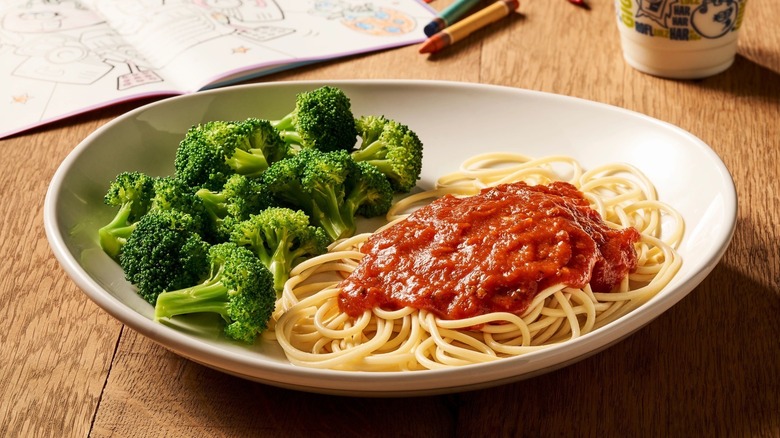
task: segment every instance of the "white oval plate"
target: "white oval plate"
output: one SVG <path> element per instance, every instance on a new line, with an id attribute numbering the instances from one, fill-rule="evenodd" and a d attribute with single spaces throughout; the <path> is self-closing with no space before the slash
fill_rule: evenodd
<path id="1" fill-rule="evenodd" d="M 512 88 L 474 84 L 425 81 L 332 81 L 271 83 L 225 88 L 160 101 L 131 111 L 97 130 L 78 145 L 60 166 L 49 186 L 44 209 L 45 229 L 53 251 L 68 274 L 90 299 L 124 324 L 179 355 L 224 372 L 272 385 L 322 393 L 373 396 L 405 396 L 460 391 L 507 383 L 556 369 L 594 354 L 644 326 L 691 292 L 718 263 L 734 232 L 737 202 L 733 180 L 721 160 L 707 145 L 689 133 L 667 123 L 615 107 L 574 98 Z M 520 357 L 469 367 L 430 371 L 373 373 L 307 369 L 289 364 L 278 345 L 261 344 L 249 347 L 230 342 L 193 324 L 174 327 L 152 322 L 153 310 L 124 279 L 121 269 L 99 249 L 95 230 L 116 213 L 101 202 L 109 182 L 121 171 L 139 170 L 154 175 L 171 175 L 176 147 L 188 128 L 201 121 L 243 119 L 251 116 L 275 120 L 292 109 L 296 93 L 328 84 L 340 87 L 351 97 L 355 115 L 384 115 L 411 126 L 426 145 L 421 187 L 429 187 L 439 175 L 455 170 L 463 160 L 480 152 L 513 151 L 535 157 L 556 154 L 575 156 L 586 168 L 613 162 L 627 162 L 641 169 L 657 186 L 660 199 L 678 209 L 686 221 L 686 233 L 679 250 L 684 263 L 670 284 L 649 302 L 624 318 L 577 339 Z"/>

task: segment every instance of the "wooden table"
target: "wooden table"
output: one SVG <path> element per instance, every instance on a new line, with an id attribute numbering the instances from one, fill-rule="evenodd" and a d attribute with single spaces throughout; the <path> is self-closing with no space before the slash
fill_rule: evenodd
<path id="1" fill-rule="evenodd" d="M 51 176 L 71 149 L 95 129 L 145 101 L 113 106 L 0 141 L 0 152 L 5 169 L 0 175 L 0 349 L 0 435 L 12 437 L 45 436 L 637 436 L 780 436 L 780 249 L 780 156 L 780 1 L 750 0 L 736 63 L 725 73 L 700 81 L 665 80 L 639 73 L 625 64 L 620 54 L 612 0 L 589 0 L 589 11 L 563 0 L 523 1 L 519 15 L 483 30 L 454 47 L 430 57 L 417 54 L 417 47 L 408 47 L 311 66 L 262 78 L 260 82 L 307 79 L 402 78 L 447 80 L 496 84 L 575 96 L 638 111 L 688 130 L 711 146 L 733 174 L 740 200 L 736 235 L 722 261 L 702 284 L 672 309 L 634 335 L 607 350 L 564 369 L 513 384 L 463 393 L 412 398 L 366 399 L 310 394 L 261 385 L 229 376 L 178 357 L 122 325 L 91 302 L 66 275 L 51 253 L 42 226 L 42 203 Z M 432 5 L 440 9 L 449 2 L 438 0 Z"/>

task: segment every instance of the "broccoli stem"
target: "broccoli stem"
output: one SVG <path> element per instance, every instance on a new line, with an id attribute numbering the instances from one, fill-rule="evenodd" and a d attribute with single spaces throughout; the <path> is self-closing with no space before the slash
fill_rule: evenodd
<path id="1" fill-rule="evenodd" d="M 279 131 L 280 136 L 285 143 L 292 144 L 297 144 L 299 145 L 303 143 L 303 139 L 299 132 L 290 130 Z"/>
<path id="2" fill-rule="evenodd" d="M 288 257 L 288 252 L 282 242 L 280 242 L 275 251 L 268 266 L 269 270 L 272 274 L 274 279 L 274 287 L 277 293 L 277 298 L 280 297 L 285 283 L 289 277 L 288 273 L 290 269 L 291 261 Z"/>
<path id="3" fill-rule="evenodd" d="M 359 208 L 368 198 L 368 192 L 365 190 L 353 190 L 345 199 L 341 210 L 343 217 L 355 217 Z"/>
<path id="4" fill-rule="evenodd" d="M 214 192 L 208 189 L 205 188 L 197 190 L 196 195 L 201 198 L 209 214 L 211 214 L 214 219 L 221 219 L 228 215 L 225 196 L 220 192 Z"/>
<path id="5" fill-rule="evenodd" d="M 246 151 L 242 149 L 236 149 L 232 156 L 225 160 L 228 165 L 239 174 L 254 178 L 259 177 L 268 167 L 268 162 L 260 149 L 253 149 L 249 151 Z M 256 154 L 252 152 L 256 150 Z"/>
<path id="6" fill-rule="evenodd" d="M 272 126 L 279 131 L 286 131 L 291 129 L 294 125 L 294 117 L 293 113 L 289 113 L 281 119 L 271 122 Z"/>
<path id="7" fill-rule="evenodd" d="M 198 285 L 176 291 L 164 292 L 159 295 L 155 307 L 155 319 L 168 318 L 176 315 L 207 312 L 220 314 L 226 322 L 231 322 L 228 313 L 228 289 L 219 279 L 211 279 L 206 282 Z"/>
<path id="8" fill-rule="evenodd" d="M 277 236 L 276 238 L 278 243 L 271 256 L 267 260 L 266 265 L 272 273 L 274 280 L 274 286 L 277 293 L 277 298 L 281 296 L 284 285 L 289 278 L 289 273 L 296 261 L 301 258 L 307 258 L 307 252 L 302 249 L 291 250 L 288 236 Z M 261 260 L 264 257 L 260 256 Z"/>
<path id="9" fill-rule="evenodd" d="M 370 159 L 365 161 L 374 166 L 382 173 L 386 175 L 391 176 L 397 177 L 399 175 L 394 168 L 392 162 L 389 160 L 379 158 L 377 159 Z"/>
<path id="10" fill-rule="evenodd" d="M 117 259 L 122 247 L 134 229 L 135 224 L 128 224 L 128 220 L 132 210 L 132 203 L 129 202 L 122 205 L 113 219 L 107 224 L 99 229 L 99 241 L 102 249 L 111 257 Z"/>
<path id="11" fill-rule="evenodd" d="M 365 145 L 358 149 L 352 152 L 352 157 L 357 161 L 366 161 L 385 158 L 384 153 L 380 154 L 385 148 L 384 142 L 377 140 Z"/>
<path id="12" fill-rule="evenodd" d="M 345 218 L 339 207 L 339 202 L 333 190 L 315 190 L 318 199 L 314 201 L 316 211 L 312 215 L 333 241 L 346 236 L 351 235 L 355 228 L 354 222 L 351 217 Z"/>

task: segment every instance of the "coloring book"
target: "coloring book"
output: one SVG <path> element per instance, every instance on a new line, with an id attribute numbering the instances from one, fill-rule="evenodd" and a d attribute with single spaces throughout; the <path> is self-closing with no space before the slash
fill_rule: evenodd
<path id="1" fill-rule="evenodd" d="M 435 18 L 435 11 L 419 0 L 57 0 L 5 0 L 0 10 L 0 138 L 76 114 L 123 101 L 151 96 L 184 94 L 226 85 L 308 63 L 417 43 L 424 39 L 423 26 Z"/>

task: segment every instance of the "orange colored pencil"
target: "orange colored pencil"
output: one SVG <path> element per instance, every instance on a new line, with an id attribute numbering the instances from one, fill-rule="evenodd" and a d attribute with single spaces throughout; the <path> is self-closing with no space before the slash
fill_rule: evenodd
<path id="1" fill-rule="evenodd" d="M 501 0 L 494 3 L 435 34 L 426 40 L 419 49 L 419 53 L 433 53 L 453 44 L 465 38 L 472 33 L 507 16 L 519 7 L 519 0 Z"/>

